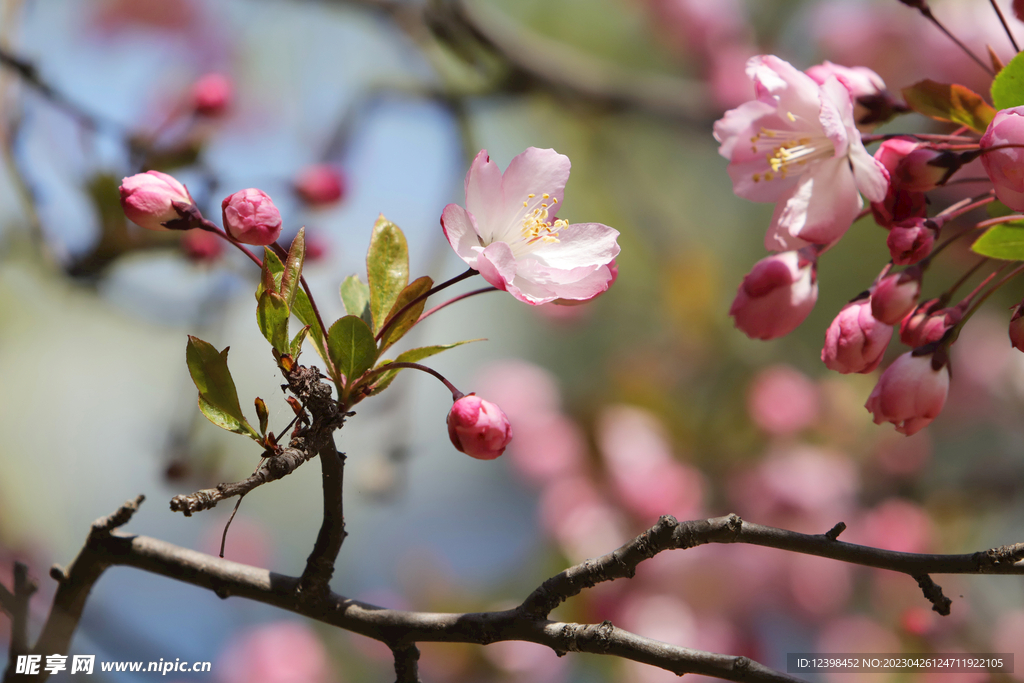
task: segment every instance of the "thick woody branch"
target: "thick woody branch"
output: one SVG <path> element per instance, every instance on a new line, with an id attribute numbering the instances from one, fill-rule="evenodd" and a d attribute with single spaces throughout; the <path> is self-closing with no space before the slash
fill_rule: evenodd
<path id="1" fill-rule="evenodd" d="M 385 609 L 326 591 L 316 600 L 304 600 L 299 587 L 301 580 L 210 556 L 151 538 L 112 533 L 112 528 L 128 517 L 138 502 L 128 504 L 115 515 L 95 524 L 82 551 L 66 573 L 60 575 L 61 585 L 34 654 L 66 652 L 90 588 L 108 566 L 129 566 L 214 591 L 221 598 L 236 596 L 259 601 L 384 642 L 394 650 L 398 683 L 415 681 L 416 642 L 455 642 L 485 644 L 505 640 L 522 640 L 545 645 L 559 653 L 580 652 L 616 656 L 656 666 L 679 674 L 698 673 L 746 683 L 799 680 L 743 657 L 704 652 L 656 641 L 619 629 L 609 622 L 594 624 L 563 623 L 547 619 L 547 612 L 564 600 L 597 583 L 631 575 L 640 562 L 665 550 L 690 548 L 707 543 L 749 543 L 907 573 L 915 578 L 936 608 L 946 600 L 927 575 L 931 573 L 1024 574 L 1022 543 L 966 555 L 930 555 L 894 552 L 839 542 L 830 535 L 808 535 L 747 523 L 735 515 L 681 523 L 667 515 L 645 533 L 608 555 L 576 565 L 543 583 L 518 609 L 484 613 L 427 613 Z M 45 673 L 31 680 L 45 680 Z"/>
<path id="2" fill-rule="evenodd" d="M 942 596 L 941 589 L 928 578 L 928 574 L 1024 574 L 1024 544 L 1011 545 L 971 554 L 948 555 L 904 553 L 836 541 L 840 524 L 822 535 L 810 535 L 749 523 L 733 514 L 722 517 L 681 523 L 671 516 L 662 517 L 659 522 L 636 538 L 611 553 L 571 567 L 548 580 L 524 601 L 521 608 L 528 613 L 544 617 L 565 600 L 598 583 L 631 576 L 640 562 L 666 550 L 690 548 L 709 543 L 748 543 L 905 573 L 917 580 L 936 610 L 944 614 L 949 612 L 949 599 Z"/>
<path id="3" fill-rule="evenodd" d="M 230 483 L 222 483 L 213 488 L 204 489 L 191 494 L 174 496 L 170 502 L 170 509 L 175 512 L 181 512 L 186 516 L 190 516 L 194 513 L 213 508 L 220 502 L 235 496 L 241 496 L 264 484 L 284 477 L 293 472 L 317 453 L 292 448 L 284 448 L 279 454 L 265 459 L 254 474 L 242 481 Z"/>
<path id="4" fill-rule="evenodd" d="M 418 662 L 420 655 L 419 649 L 414 645 L 409 645 L 393 648 L 396 677 L 396 683 L 420 683 L 418 672 Z"/>

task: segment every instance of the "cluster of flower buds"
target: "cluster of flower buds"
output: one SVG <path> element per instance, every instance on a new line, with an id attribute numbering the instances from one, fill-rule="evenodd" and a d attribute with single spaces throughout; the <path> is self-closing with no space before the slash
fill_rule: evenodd
<path id="1" fill-rule="evenodd" d="M 859 218 L 869 214 L 887 231 L 888 263 L 867 291 L 853 299 L 840 311 L 827 330 L 820 358 L 829 369 L 843 373 L 870 373 L 880 366 L 897 326 L 900 341 L 913 349 L 893 362 L 882 375 L 866 406 L 877 422 L 889 421 L 902 433 L 913 434 L 932 421 L 944 405 L 949 383 L 948 354 L 961 329 L 984 299 L 1024 269 L 1023 265 L 992 285 L 998 266 L 967 296 L 951 306 L 956 290 L 986 262 L 983 257 L 951 288 L 918 305 L 924 273 L 938 253 L 961 236 L 1004 222 L 1024 219 L 1021 215 L 991 218 L 942 237 L 943 227 L 965 214 L 998 199 L 1012 211 L 1024 211 L 1024 105 L 997 111 L 961 85 L 946 86 L 926 81 L 904 91 L 905 105 L 886 92 L 883 80 L 868 69 L 844 67 L 826 62 L 802 72 L 775 56 L 750 58 L 746 72 L 753 82 L 757 98 L 727 112 L 713 127 L 737 195 L 752 200 L 777 204 L 764 242 L 768 251 L 778 252 L 759 261 L 742 281 L 730 311 L 738 328 L 753 339 L 776 339 L 792 332 L 808 315 L 817 299 L 816 263 Z M 949 122 L 971 122 L 949 135 L 866 135 L 864 123 L 882 121 L 881 110 L 854 115 L 859 107 L 885 101 L 888 115 L 914 109 L 916 100 L 926 101 L 933 118 L 944 93 L 948 93 Z M 929 215 L 933 201 L 925 194 L 945 185 L 968 163 L 979 158 L 991 183 L 980 192 Z M 1011 344 L 1024 351 L 1024 302 L 1015 309 L 1010 325 Z M 872 156 L 864 144 L 881 143 Z M 976 119 L 959 115 L 972 106 Z M 862 211 L 866 198 L 871 210 Z"/>

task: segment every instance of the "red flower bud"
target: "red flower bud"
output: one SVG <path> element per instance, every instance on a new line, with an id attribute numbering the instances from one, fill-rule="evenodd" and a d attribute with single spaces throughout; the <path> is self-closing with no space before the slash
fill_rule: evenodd
<path id="1" fill-rule="evenodd" d="M 449 436 L 456 449 L 474 458 L 487 460 L 496 458 L 502 454 L 512 439 L 512 430 L 508 418 L 498 406 L 469 393 L 457 400 L 448 415 L 447 420 Z"/>
<path id="2" fill-rule="evenodd" d="M 267 194 L 257 189 L 251 188 L 234 193 L 222 200 L 222 206 L 224 227 L 233 238 L 241 243 L 255 245 L 269 245 L 276 241 L 280 234 L 282 226 L 281 215 Z"/>
<path id="3" fill-rule="evenodd" d="M 342 173 L 334 167 L 326 164 L 319 164 L 306 167 L 296 178 L 294 186 L 297 193 L 303 201 L 311 205 L 327 205 L 339 201 L 344 198 L 347 183 Z"/>
<path id="4" fill-rule="evenodd" d="M 214 117 L 223 114 L 230 105 L 233 92 L 231 81 L 224 74 L 210 73 L 200 78 L 192 87 L 191 95 L 193 108 L 196 113 L 206 116 Z"/>
<path id="5" fill-rule="evenodd" d="M 173 204 L 193 205 L 193 201 L 186 187 L 170 175 L 153 170 L 124 178 L 119 188 L 121 205 L 127 218 L 142 227 L 151 230 L 165 230 L 170 229 L 163 224 L 182 218 Z"/>
<path id="6" fill-rule="evenodd" d="M 942 410 L 947 396 L 949 384 L 949 374 L 945 363 L 930 354 L 916 356 L 909 352 L 897 358 L 881 376 L 864 407 L 874 414 L 874 423 L 891 422 L 899 432 L 909 436 L 928 425 Z"/>
<path id="7" fill-rule="evenodd" d="M 939 232 L 939 228 L 936 222 L 928 219 L 917 218 L 900 222 L 893 226 L 886 240 L 894 265 L 911 265 L 917 263 L 927 257 L 931 252 Z"/>
<path id="8" fill-rule="evenodd" d="M 871 313 L 871 303 L 868 297 L 846 304 L 827 329 L 825 344 L 822 350 L 821 359 L 829 369 L 845 374 L 850 373 L 867 373 L 873 371 L 880 362 L 893 333 L 893 327 L 878 321 Z"/>
<path id="9" fill-rule="evenodd" d="M 894 325 L 899 324 L 913 309 L 921 292 L 921 270 L 915 267 L 896 274 L 889 275 L 878 282 L 873 289 L 871 295 L 871 304 L 872 314 L 876 319 L 885 324 Z"/>
<path id="10" fill-rule="evenodd" d="M 756 263 L 740 286 L 729 312 L 735 319 L 736 327 L 752 338 L 768 340 L 787 335 L 803 322 L 815 304 L 818 291 L 814 262 L 798 252 L 790 251 L 769 256 Z"/>

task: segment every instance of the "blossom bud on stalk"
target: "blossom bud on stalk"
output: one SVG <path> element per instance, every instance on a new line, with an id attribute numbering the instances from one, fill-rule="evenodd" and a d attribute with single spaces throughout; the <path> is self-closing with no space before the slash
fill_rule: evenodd
<path id="1" fill-rule="evenodd" d="M 512 439 L 512 430 L 508 418 L 498 406 L 469 393 L 456 400 L 447 418 L 449 436 L 456 449 L 474 458 L 488 460 L 496 458 L 502 454 Z"/>
<path id="2" fill-rule="evenodd" d="M 1009 336 L 1013 347 L 1024 352 L 1024 302 L 1015 306 L 1009 325 Z"/>
<path id="3" fill-rule="evenodd" d="M 902 343 L 915 348 L 938 341 L 945 335 L 947 331 L 962 319 L 963 313 L 958 307 L 946 308 L 940 308 L 940 299 L 932 299 L 920 305 L 902 321 L 900 328 L 900 336 Z"/>
<path id="4" fill-rule="evenodd" d="M 195 112 L 205 116 L 214 117 L 223 114 L 230 105 L 232 97 L 232 87 L 231 82 L 224 74 L 210 73 L 200 78 L 192 87 L 192 104 Z"/>
<path id="5" fill-rule="evenodd" d="M 887 243 L 893 263 L 897 265 L 910 265 L 918 263 L 929 255 L 939 234 L 939 225 L 936 221 L 920 218 L 915 218 L 910 220 L 902 221 L 893 226 L 887 238 Z"/>
<path id="6" fill-rule="evenodd" d="M 1024 164 L 1024 105 L 997 112 L 979 142 L 979 146 L 983 153 L 981 157 L 985 170 L 995 187 L 995 192 L 998 199 L 1012 209 L 1019 211 L 1024 210 L 1024 175 L 1020 172 Z M 1003 145 L 1023 145 L 1016 147 L 1007 147 L 990 151 L 986 151 L 993 147 Z"/>
<path id="7" fill-rule="evenodd" d="M 870 298 L 866 296 L 846 305 L 833 321 L 827 330 L 825 344 L 822 350 L 821 359 L 829 369 L 845 374 L 852 373 L 867 373 L 873 371 L 880 362 L 893 333 L 893 327 L 878 321 L 872 315 Z"/>
<path id="8" fill-rule="evenodd" d="M 889 230 L 895 223 L 915 218 L 923 218 L 927 216 L 927 200 L 925 194 L 921 192 L 912 192 L 895 188 L 890 186 L 884 199 L 880 202 L 871 202 L 872 213 L 876 223 Z"/>
<path id="9" fill-rule="evenodd" d="M 785 252 L 769 256 L 756 263 L 741 284 L 729 312 L 735 319 L 736 327 L 752 338 L 767 340 L 787 335 L 803 322 L 814 306 L 818 292 L 815 263 L 809 252 L 802 250 Z"/>
<path id="10" fill-rule="evenodd" d="M 317 164 L 305 168 L 295 180 L 294 186 L 297 193 L 303 201 L 311 205 L 320 206 L 331 204 L 341 200 L 345 194 L 345 178 L 338 169 L 326 164 Z"/>
<path id="11" fill-rule="evenodd" d="M 244 244 L 259 245 L 265 246 L 274 243 L 280 235 L 282 224 L 281 215 L 267 194 L 257 189 L 251 188 L 234 193 L 222 200 L 222 209 L 224 226 L 233 239 Z"/>
<path id="12" fill-rule="evenodd" d="M 949 152 L 937 151 L 920 142 L 908 137 L 885 140 L 875 153 L 874 158 L 884 166 L 889 173 L 890 187 L 909 192 L 926 192 L 942 184 L 959 166 L 956 156 Z"/>
<path id="13" fill-rule="evenodd" d="M 170 226 L 166 224 L 180 220 L 184 217 L 175 207 L 175 203 L 184 208 L 195 205 L 186 187 L 170 175 L 152 170 L 124 178 L 119 188 L 121 205 L 127 218 L 142 227 L 151 230 L 187 229 L 194 226 L 186 222 Z"/>
<path id="14" fill-rule="evenodd" d="M 872 291 L 871 298 L 871 305 L 872 315 L 879 321 L 885 324 L 894 325 L 899 324 L 913 309 L 921 292 L 921 280 L 922 272 L 919 267 L 912 267 L 900 273 L 888 275 L 876 284 Z"/>
<path id="15" fill-rule="evenodd" d="M 889 422 L 895 425 L 897 431 L 909 436 L 919 431 L 930 423 L 941 411 L 947 396 L 949 385 L 949 374 L 943 350 L 916 356 L 913 351 L 903 354 L 887 368 L 880 378 L 865 405 L 866 409 L 873 413 L 875 423 Z"/>

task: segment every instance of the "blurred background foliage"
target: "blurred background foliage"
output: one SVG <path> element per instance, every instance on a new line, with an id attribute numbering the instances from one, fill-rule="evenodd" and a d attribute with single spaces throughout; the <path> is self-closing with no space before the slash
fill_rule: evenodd
<path id="1" fill-rule="evenodd" d="M 332 586 L 339 593 L 388 606 L 445 611 L 490 609 L 518 602 L 543 579 L 573 562 L 609 551 L 666 513 L 688 518 L 736 512 L 754 521 L 818 534 L 845 520 L 847 540 L 909 551 L 970 552 L 1022 540 L 1024 360 L 1006 342 L 1006 309 L 1021 293 L 1008 292 L 969 324 L 955 350 L 950 404 L 930 429 L 909 439 L 872 424 L 863 406 L 875 377 L 829 375 L 818 359 L 824 331 L 842 304 L 867 287 L 887 260 L 884 231 L 864 219 L 820 263 L 820 299 L 797 332 L 777 342 L 753 342 L 734 329 L 726 312 L 744 274 L 759 257 L 772 208 L 734 198 L 710 124 L 753 93 L 741 66 L 750 55 L 772 52 L 804 68 L 825 59 L 875 68 L 894 92 L 922 78 L 961 82 L 987 93 L 983 74 L 911 10 L 893 1 L 536 0 L 447 2 L 211 0 L 6 0 L 0 4 L 0 48 L 27 61 L 95 125 L 69 113 L 8 66 L 0 72 L 4 165 L 0 170 L 0 547 L 0 582 L 10 585 L 11 559 L 27 561 L 43 586 L 32 612 L 39 624 L 53 589 L 44 568 L 72 558 L 92 521 L 141 491 L 149 498 L 129 530 L 216 553 L 229 506 L 186 519 L 166 510 L 169 497 L 246 476 L 259 459 L 254 446 L 205 422 L 183 362 L 186 333 L 231 348 L 231 366 L 245 408 L 257 394 L 269 402 L 273 430 L 289 419 L 273 360 L 253 321 L 256 271 L 240 257 L 186 250 L 177 234 L 147 234 L 124 221 L 115 194 L 120 178 L 150 167 L 172 172 L 187 184 L 207 216 L 217 217 L 219 198 L 246 186 L 264 189 L 283 211 L 287 239 L 303 224 L 323 253 L 306 271 L 326 318 L 342 314 L 336 288 L 352 272 L 362 272 L 371 225 L 380 211 L 407 232 L 414 275 L 448 278 L 462 269 L 443 238 L 437 220 L 446 202 L 460 202 L 467 162 L 483 147 L 502 167 L 527 146 L 552 147 L 573 160 L 562 219 L 603 222 L 622 231 L 619 280 L 607 294 L 585 307 L 528 307 L 502 294 L 475 297 L 432 318 L 413 335 L 416 345 L 487 336 L 432 363 L 461 388 L 499 402 L 513 420 L 516 441 L 498 462 L 474 462 L 453 450 L 445 435 L 446 392 L 429 378 L 404 373 L 390 392 L 362 406 L 337 439 L 348 460 L 346 507 L 349 533 Z M 909 578 L 751 547 L 708 547 L 666 554 L 644 565 L 636 577 L 573 598 L 557 616 L 613 623 L 679 645 L 745 655 L 784 670 L 786 652 L 1024 652 L 1024 589 L 1012 577 L 936 577 L 954 601 L 952 617 L 938 618 Z M 73 649 L 108 660 L 211 659 L 216 681 L 387 681 L 391 655 L 370 641 L 123 568 L 99 582 Z M 584 656 L 558 658 L 537 645 L 506 643 L 487 646 L 423 645 L 422 672 L 431 681 L 660 681 L 675 676 L 643 666 Z M 227 539 L 227 558 L 299 573 L 319 525 L 319 473 L 308 467 L 247 497 Z M 949 0 L 934 7 L 968 44 L 1013 56 L 986 1 Z M 191 119 L 180 111 L 191 83 L 208 71 L 226 74 L 235 86 L 232 107 L 221 117 Z M 293 178 L 317 161 L 342 169 L 347 191 L 338 205 L 311 207 L 294 194 Z M 925 284 L 936 291 L 963 269 L 968 255 L 950 250 Z M 925 120 L 905 116 L 880 131 L 923 130 Z"/>

